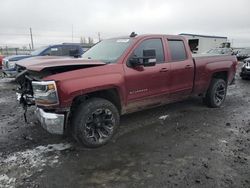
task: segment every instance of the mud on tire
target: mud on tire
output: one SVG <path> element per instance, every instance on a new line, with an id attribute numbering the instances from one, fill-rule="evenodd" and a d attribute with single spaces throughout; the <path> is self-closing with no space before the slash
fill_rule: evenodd
<path id="1" fill-rule="evenodd" d="M 75 139 L 80 143 L 87 147 L 96 148 L 94 147 L 99 147 L 109 142 L 118 128 L 120 119 L 119 113 L 117 109 L 114 104 L 109 101 L 105 99 L 99 98 L 91 98 L 81 103 L 76 109 L 72 117 L 72 134 Z"/>

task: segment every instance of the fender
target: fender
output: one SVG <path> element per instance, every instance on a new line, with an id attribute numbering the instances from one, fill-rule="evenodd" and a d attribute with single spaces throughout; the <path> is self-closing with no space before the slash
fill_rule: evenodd
<path id="1" fill-rule="evenodd" d="M 233 78 L 231 73 L 233 73 L 232 69 L 233 69 L 234 62 L 230 61 L 217 61 L 215 62 L 206 64 L 205 69 L 205 71 L 207 75 L 207 83 L 205 87 L 207 91 L 211 82 L 214 74 L 222 72 L 226 72 L 227 74 L 227 81 L 230 82 L 231 82 Z"/>
<path id="2" fill-rule="evenodd" d="M 110 64 L 106 65 L 87 68 L 83 68 L 76 70 L 61 73 L 48 76 L 42 80 L 52 80 L 56 81 L 59 97 L 60 103 L 59 108 L 66 108 L 70 107 L 75 97 L 84 95 L 93 92 L 110 89 L 114 89 L 115 88 L 118 92 L 122 104 L 125 99 L 125 91 L 124 76 L 124 72 L 122 64 Z"/>
<path id="3" fill-rule="evenodd" d="M 60 102 L 60 107 L 67 107 L 71 106 L 72 102 L 73 101 L 75 97 L 98 91 L 110 89 L 115 89 L 117 90 L 122 103 L 123 105 L 125 97 L 124 95 L 125 91 L 124 85 L 124 80 L 121 74 L 113 73 L 115 74 L 111 74 L 101 75 L 89 77 L 74 79 L 66 80 L 57 82 Z"/>

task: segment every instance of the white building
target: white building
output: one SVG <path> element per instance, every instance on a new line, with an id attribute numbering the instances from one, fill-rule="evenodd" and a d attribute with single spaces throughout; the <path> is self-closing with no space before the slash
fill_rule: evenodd
<path id="1" fill-rule="evenodd" d="M 181 33 L 180 35 L 184 36 L 188 41 L 190 48 L 193 53 L 202 53 L 206 52 L 211 49 L 214 48 L 223 47 L 221 46 L 224 42 L 224 45 L 230 43 L 227 43 L 227 37 L 215 36 L 199 35 L 193 34 Z M 226 46 L 229 47 L 231 46 Z"/>

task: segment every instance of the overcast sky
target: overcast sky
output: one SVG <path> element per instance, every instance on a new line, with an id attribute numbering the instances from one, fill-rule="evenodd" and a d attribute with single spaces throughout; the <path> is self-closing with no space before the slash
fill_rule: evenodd
<path id="1" fill-rule="evenodd" d="M 170 34 L 189 33 L 210 35 L 227 36 L 231 42 L 233 39 L 233 45 L 239 47 L 250 46 L 250 0 L 239 0 L 235 1 L 223 0 L 122 0 L 27 0 L 0 0 L 0 46 L 6 45 L 15 46 L 21 46 L 30 44 L 29 29 L 32 26 L 35 47 L 47 44 L 66 42 L 72 42 L 72 25 L 73 27 L 73 42 L 79 42 L 81 36 L 87 37 L 90 36 L 96 39 L 98 38 L 98 32 L 100 32 L 102 38 L 105 38 L 122 35 L 128 35 L 133 31 L 139 34 L 158 33 Z"/>

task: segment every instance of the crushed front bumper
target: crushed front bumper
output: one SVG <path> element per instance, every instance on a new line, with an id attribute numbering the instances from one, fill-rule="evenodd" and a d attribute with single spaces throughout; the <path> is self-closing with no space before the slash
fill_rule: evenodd
<path id="1" fill-rule="evenodd" d="M 13 70 L 15 71 L 3 70 L 3 72 L 6 76 L 10 78 L 14 78 L 17 74 L 17 71 Z"/>
<path id="2" fill-rule="evenodd" d="M 38 119 L 41 124 L 41 126 L 49 132 L 49 133 L 54 134 L 62 135 L 64 134 L 64 130 L 65 116 L 64 114 L 50 113 L 46 112 L 40 108 L 37 108 L 35 111 L 35 113 Z"/>

